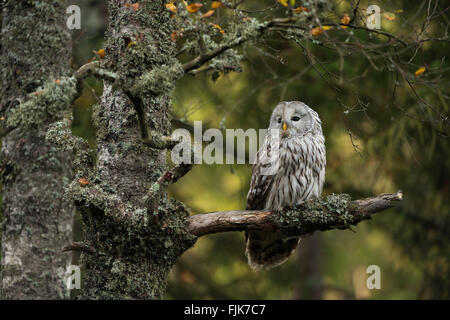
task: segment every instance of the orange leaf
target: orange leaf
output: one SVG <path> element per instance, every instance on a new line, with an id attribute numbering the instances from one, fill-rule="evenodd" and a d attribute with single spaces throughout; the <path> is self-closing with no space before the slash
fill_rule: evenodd
<path id="1" fill-rule="evenodd" d="M 80 185 L 83 187 L 89 184 L 88 180 L 85 178 L 80 178 L 79 181 Z"/>
<path id="2" fill-rule="evenodd" d="M 213 1 L 211 7 L 212 9 L 216 9 L 220 7 L 223 7 L 223 3 L 220 1 Z"/>
<path id="3" fill-rule="evenodd" d="M 321 28 L 320 27 L 316 27 L 311 30 L 311 34 L 314 36 L 318 36 L 322 34 L 323 32 Z"/>
<path id="4" fill-rule="evenodd" d="M 136 3 L 131 4 L 129 3 L 125 3 L 124 6 L 132 9 L 135 11 L 137 11 L 139 8 L 139 4 L 138 2 Z"/>
<path id="5" fill-rule="evenodd" d="M 177 9 L 173 2 L 169 3 L 165 5 L 167 9 L 171 11 L 172 13 L 176 13 L 177 11 Z"/>
<path id="6" fill-rule="evenodd" d="M 307 12 L 308 10 L 308 8 L 300 6 L 300 7 L 297 8 L 293 10 L 295 14 L 296 13 Z"/>
<path id="7" fill-rule="evenodd" d="M 214 10 L 210 10 L 206 12 L 206 13 L 202 15 L 202 19 L 203 18 L 209 17 L 213 15 L 215 11 Z"/>
<path id="8" fill-rule="evenodd" d="M 387 13 L 384 14 L 384 16 L 387 20 L 392 21 L 396 19 L 395 14 L 387 12 Z"/>
<path id="9" fill-rule="evenodd" d="M 61 79 L 60 81 L 60 79 L 56 79 L 55 82 L 56 84 L 60 84 Z"/>
<path id="10" fill-rule="evenodd" d="M 426 68 L 424 67 L 423 67 L 419 68 L 419 69 L 414 72 L 416 73 L 414 73 L 416 77 L 420 76 L 422 74 L 426 71 Z"/>
<path id="11" fill-rule="evenodd" d="M 176 41 L 178 37 L 177 34 L 177 32 L 175 31 L 171 33 L 171 39 L 172 41 Z"/>
<path id="12" fill-rule="evenodd" d="M 349 24 L 351 20 L 349 16 L 347 15 L 349 14 L 345 14 L 343 18 L 341 19 L 341 23 L 345 25 L 348 25 Z M 346 28 L 348 27 L 344 27 L 342 28 Z"/>
<path id="13" fill-rule="evenodd" d="M 103 49 L 99 49 L 101 50 L 97 51 L 97 53 L 101 59 L 103 59 L 105 55 L 105 50 Z"/>
<path id="14" fill-rule="evenodd" d="M 187 10 L 191 13 L 194 13 L 198 11 L 203 5 L 204 4 L 198 3 L 192 3 L 187 6 Z"/>

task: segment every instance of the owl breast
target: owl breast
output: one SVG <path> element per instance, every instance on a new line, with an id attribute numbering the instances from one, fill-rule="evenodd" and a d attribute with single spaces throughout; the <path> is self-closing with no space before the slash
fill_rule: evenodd
<path id="1" fill-rule="evenodd" d="M 280 145 L 280 156 L 278 159 L 278 169 L 273 180 L 264 209 L 280 209 L 283 207 L 298 204 L 306 200 L 316 197 L 320 197 L 325 177 L 325 169 L 326 161 L 324 139 L 321 134 L 309 134 L 302 137 L 297 137 L 282 139 Z"/>

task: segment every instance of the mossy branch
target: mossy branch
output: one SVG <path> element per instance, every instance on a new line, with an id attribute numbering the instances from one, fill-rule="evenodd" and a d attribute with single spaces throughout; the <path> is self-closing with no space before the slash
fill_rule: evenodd
<path id="1" fill-rule="evenodd" d="M 90 151 L 90 147 L 87 141 L 80 137 L 72 134 L 71 126 L 72 122 L 72 116 L 71 112 L 67 112 L 65 117 L 60 121 L 50 124 L 46 134 L 46 140 L 51 143 L 54 144 L 63 151 L 71 151 L 75 155 L 74 166 L 78 175 L 83 177 L 88 175 L 87 170 L 93 169 L 93 159 Z"/>
<path id="2" fill-rule="evenodd" d="M 158 205 L 160 200 L 164 194 L 166 194 L 169 185 L 175 183 L 185 175 L 192 169 L 193 165 L 191 164 L 187 164 L 181 163 L 172 168 L 167 170 L 159 177 L 157 181 L 153 183 L 150 189 L 149 200 L 149 205 L 153 208 Z"/>
<path id="3" fill-rule="evenodd" d="M 132 94 L 130 91 L 126 91 L 124 92 L 132 102 L 136 112 L 138 120 L 142 138 L 143 143 L 152 148 L 159 149 L 172 149 L 179 141 L 173 139 L 169 136 L 162 135 L 162 134 L 154 130 L 152 130 L 148 127 L 143 102 L 141 98 L 137 95 Z"/>
<path id="4" fill-rule="evenodd" d="M 208 234 L 232 231 L 248 231 L 253 230 L 262 231 L 279 232 L 288 238 L 310 234 L 316 231 L 324 231 L 334 229 L 345 229 L 364 220 L 371 219 L 371 215 L 392 207 L 402 200 L 402 191 L 392 194 L 382 194 L 368 198 L 352 201 L 347 194 L 330 195 L 324 198 L 308 201 L 300 205 L 278 211 L 257 210 L 231 211 L 216 212 L 191 216 L 188 223 L 188 231 L 198 237 Z"/>
<path id="5" fill-rule="evenodd" d="M 73 77 L 62 77 L 59 79 L 49 79 L 44 85 L 34 92 L 29 94 L 27 101 L 20 104 L 8 112 L 6 118 L 6 123 L 10 130 L 19 127 L 28 129 L 36 126 L 51 119 L 55 119 L 60 116 L 61 112 L 69 107 L 77 93 L 76 86 L 76 79 Z"/>
<path id="6" fill-rule="evenodd" d="M 49 120 L 55 119 L 60 116 L 61 112 L 69 108 L 73 101 L 77 99 L 81 94 L 82 90 L 82 81 L 87 77 L 91 75 L 104 79 L 115 81 L 118 77 L 115 73 L 100 68 L 100 61 L 93 61 L 82 66 L 71 76 L 67 76 L 56 79 L 50 78 L 39 88 L 35 91 L 29 94 L 27 100 L 8 112 L 6 118 L 7 132 L 19 127 L 28 129 L 36 126 Z"/>
<path id="7" fill-rule="evenodd" d="M 100 66 L 100 61 L 96 60 L 98 61 L 94 61 L 87 63 L 79 68 L 74 74 L 73 76 L 78 80 L 82 80 L 88 77 L 89 76 L 94 76 L 98 78 L 107 80 L 112 81 L 114 81 L 118 79 L 118 75 L 113 72 L 103 69 Z"/>

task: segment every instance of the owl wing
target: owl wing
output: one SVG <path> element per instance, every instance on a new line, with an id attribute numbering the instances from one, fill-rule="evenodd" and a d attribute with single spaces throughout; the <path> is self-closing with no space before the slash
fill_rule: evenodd
<path id="1" fill-rule="evenodd" d="M 262 150 L 258 151 L 255 164 L 253 165 L 252 176 L 249 191 L 247 197 L 247 201 L 246 210 L 260 210 L 265 208 L 265 204 L 268 198 L 268 194 L 272 186 L 274 179 L 274 175 L 262 175 L 262 169 L 266 168 L 269 164 L 264 164 L 268 162 L 264 162 L 266 156 L 270 151 L 270 143 L 266 143 L 262 148 L 266 148 L 267 152 L 263 156 L 260 151 Z"/>

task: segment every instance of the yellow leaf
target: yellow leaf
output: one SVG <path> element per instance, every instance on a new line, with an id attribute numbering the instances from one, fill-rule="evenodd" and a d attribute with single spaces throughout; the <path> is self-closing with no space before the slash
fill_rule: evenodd
<path id="1" fill-rule="evenodd" d="M 288 0 L 277 0 L 280 4 L 286 7 L 288 6 L 287 1 Z"/>
<path id="2" fill-rule="evenodd" d="M 333 26 L 323 26 L 323 30 L 325 30 L 325 31 L 333 29 Z"/>
<path id="3" fill-rule="evenodd" d="M 294 6 L 296 1 L 294 0 L 290 0 L 290 5 L 293 6 Z"/>
<path id="4" fill-rule="evenodd" d="M 211 7 L 212 9 L 216 9 L 220 7 L 223 7 L 223 3 L 220 1 L 213 1 Z"/>
<path id="5" fill-rule="evenodd" d="M 131 41 L 126 45 L 129 47 L 136 45 L 136 42 L 135 41 Z"/>
<path id="6" fill-rule="evenodd" d="M 217 24 L 213 24 L 214 27 L 218 29 L 221 34 L 224 34 L 225 33 L 223 29 L 218 25 Z"/>
<path id="7" fill-rule="evenodd" d="M 421 75 L 422 74 L 426 71 L 426 68 L 424 67 L 423 67 L 419 68 L 419 69 L 414 72 L 416 73 L 414 73 L 416 77 Z"/>
<path id="8" fill-rule="evenodd" d="M 172 13 L 176 13 L 177 11 L 177 9 L 173 2 L 169 3 L 165 5 L 167 9 L 171 11 Z"/>
<path id="9" fill-rule="evenodd" d="M 203 18 L 209 17 L 213 15 L 215 11 L 214 10 L 210 10 L 206 12 L 206 13 L 202 15 L 202 19 Z"/>
<path id="10" fill-rule="evenodd" d="M 322 34 L 323 32 L 321 28 L 320 27 L 316 27 L 311 30 L 311 34 L 314 36 L 318 36 Z"/>
<path id="11" fill-rule="evenodd" d="M 198 3 L 192 3 L 187 6 L 187 10 L 191 13 L 194 13 L 198 11 L 203 5 L 204 4 Z"/>
<path id="12" fill-rule="evenodd" d="M 394 12 L 398 14 L 403 13 L 403 9 L 399 9 Z"/>

